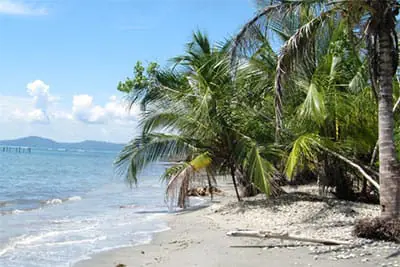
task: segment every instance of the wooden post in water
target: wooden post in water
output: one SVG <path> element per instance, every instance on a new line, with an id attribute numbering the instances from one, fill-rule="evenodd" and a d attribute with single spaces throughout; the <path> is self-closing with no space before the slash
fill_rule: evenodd
<path id="1" fill-rule="evenodd" d="M 0 152 L 7 152 L 24 153 L 31 153 L 32 151 L 31 147 L 14 147 L 4 146 L 0 146 Z"/>

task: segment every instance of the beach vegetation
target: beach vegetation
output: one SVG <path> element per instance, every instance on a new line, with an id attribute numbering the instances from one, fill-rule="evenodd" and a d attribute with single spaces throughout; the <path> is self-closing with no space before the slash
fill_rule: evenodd
<path id="1" fill-rule="evenodd" d="M 152 161 L 179 159 L 179 163 L 167 169 L 163 177 L 167 182 L 167 200 L 177 200 L 178 207 L 185 207 L 190 182 L 196 178 L 206 179 L 210 186 L 215 180 L 215 173 L 230 175 L 239 201 L 247 192 L 262 192 L 269 196 L 278 190 L 272 178 L 276 170 L 274 162 L 280 161 L 281 149 L 273 144 L 273 123 L 265 121 L 263 114 L 268 110 L 268 96 L 264 96 L 263 84 L 257 77 L 261 75 L 257 68 L 249 66 L 250 62 L 244 62 L 237 70 L 237 79 L 232 79 L 232 69 L 229 55 L 230 43 L 212 45 L 207 36 L 200 32 L 194 32 L 192 41 L 186 45 L 185 54 L 172 59 L 172 67 L 164 69 L 156 69 L 143 75 L 143 68 L 139 62 L 135 68 L 135 75 L 133 79 L 128 79 L 119 85 L 120 90 L 126 92 L 131 104 L 140 103 L 144 111 L 141 121 L 141 134 L 129 143 L 121 153 L 115 163 L 118 169 L 122 171 L 130 184 L 136 184 L 138 173 Z M 264 103 L 258 103 L 261 97 L 267 98 Z M 264 131 L 267 124 L 270 124 L 270 131 Z M 253 190 L 245 189 L 253 186 Z"/>
<path id="2" fill-rule="evenodd" d="M 140 135 L 126 146 L 116 161 L 116 166 L 125 176 L 130 184 L 136 184 L 139 172 L 152 161 L 178 159 L 179 163 L 169 168 L 163 176 L 167 183 L 167 196 L 177 201 L 178 206 L 185 208 L 188 189 L 192 180 L 205 179 L 211 188 L 217 174 L 230 174 L 238 199 L 261 192 L 268 196 L 279 194 L 278 180 L 291 182 L 306 175 L 315 178 L 320 186 L 322 195 L 332 191 L 338 198 L 350 200 L 379 201 L 383 218 L 397 218 L 400 214 L 400 195 L 398 159 L 400 137 L 399 118 L 396 114 L 400 100 L 400 87 L 397 73 L 398 61 L 398 44 L 396 26 L 399 4 L 393 0 L 371 1 L 293 0 L 256 1 L 258 12 L 233 37 L 213 45 L 205 33 L 196 32 L 185 48 L 185 53 L 172 59 L 169 66 L 163 67 L 151 62 L 146 71 L 140 62 L 136 64 L 133 77 L 120 83 L 117 88 L 125 93 L 131 104 L 140 104 L 143 110 Z"/>

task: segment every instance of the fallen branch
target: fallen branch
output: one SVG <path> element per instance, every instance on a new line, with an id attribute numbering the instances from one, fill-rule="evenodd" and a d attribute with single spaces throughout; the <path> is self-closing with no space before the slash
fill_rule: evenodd
<path id="1" fill-rule="evenodd" d="M 331 154 L 347 163 L 355 168 L 362 174 L 364 178 L 370 182 L 379 192 L 380 188 L 380 187 L 377 181 L 376 181 L 359 165 L 343 156 L 331 150 L 324 148 L 322 148 L 326 151 Z"/>
<path id="2" fill-rule="evenodd" d="M 248 231 L 232 231 L 227 233 L 228 236 L 239 237 L 252 237 L 265 239 L 272 238 L 270 239 L 292 240 L 304 242 L 308 242 L 324 244 L 325 245 L 350 245 L 350 243 L 343 241 L 324 239 L 317 239 L 290 235 L 287 233 L 274 233 L 263 231 L 252 231 L 246 230 Z"/>
<path id="3" fill-rule="evenodd" d="M 232 248 L 289 248 L 306 247 L 311 245 L 309 244 L 277 244 L 273 245 L 235 245 L 229 246 Z M 313 246 L 319 246 L 324 244 L 313 244 Z"/>

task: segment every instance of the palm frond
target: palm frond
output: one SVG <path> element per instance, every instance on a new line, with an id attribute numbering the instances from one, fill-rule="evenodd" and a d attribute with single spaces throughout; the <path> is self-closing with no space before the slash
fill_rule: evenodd
<path id="1" fill-rule="evenodd" d="M 234 61 L 238 55 L 238 50 L 245 50 L 250 47 L 254 46 L 254 34 L 254 29 L 259 28 L 264 28 L 278 31 L 276 32 L 286 37 L 293 34 L 285 34 L 281 31 L 282 27 L 278 27 L 282 19 L 287 19 L 290 21 L 293 16 L 296 16 L 296 12 L 298 8 L 303 6 L 308 7 L 315 5 L 321 5 L 328 2 L 325 0 L 273 0 L 268 3 L 266 7 L 261 9 L 255 16 L 246 23 L 234 38 L 233 41 L 231 54 L 232 54 Z"/>
<path id="2" fill-rule="evenodd" d="M 197 156 L 192 160 L 190 161 L 190 165 L 192 166 L 195 171 L 199 171 L 199 170 L 207 168 L 212 162 L 212 159 L 209 152 L 205 152 Z"/>
<path id="3" fill-rule="evenodd" d="M 291 147 L 290 153 L 287 159 L 286 163 L 285 172 L 288 178 L 292 179 L 296 171 L 296 169 L 300 168 L 305 167 L 306 163 L 310 169 L 314 168 L 314 162 L 317 162 L 317 158 L 319 154 L 320 150 L 320 144 L 321 140 L 318 134 L 305 134 L 298 137 L 293 143 Z"/>
<path id="4" fill-rule="evenodd" d="M 208 152 L 204 152 L 195 157 L 194 159 L 187 163 L 182 163 L 176 168 L 170 171 L 175 175 L 168 177 L 169 179 L 166 190 L 166 200 L 171 210 L 172 206 L 178 195 L 178 206 L 182 208 L 186 207 L 187 197 L 190 181 L 191 178 L 194 177 L 195 173 L 201 170 L 208 168 L 212 162 L 212 160 Z"/>
<path id="5" fill-rule="evenodd" d="M 323 123 L 327 115 L 327 110 L 326 112 L 325 104 L 324 95 L 319 92 L 315 84 L 311 83 L 308 87 L 307 95 L 302 105 L 300 106 L 299 113 L 300 120 L 306 120 L 311 121 L 320 125 Z"/>
<path id="6" fill-rule="evenodd" d="M 242 166 L 244 174 L 251 183 L 267 196 L 269 196 L 274 193 L 275 187 L 273 184 L 272 177 L 276 170 L 273 164 L 267 158 L 270 156 L 274 157 L 280 153 L 280 151 L 272 146 L 267 148 L 259 145 L 253 140 L 250 137 L 242 135 L 242 137 L 238 141 L 235 146 L 235 151 L 234 156 L 238 166 Z"/>
<path id="7" fill-rule="evenodd" d="M 176 129 L 177 124 L 181 117 L 181 114 L 177 112 L 171 111 L 169 112 L 162 112 L 160 113 L 156 112 L 152 112 L 147 115 L 142 121 L 141 123 L 142 129 L 143 134 L 149 133 L 158 130 L 165 131 Z"/>
<path id="8" fill-rule="evenodd" d="M 365 60 L 359 68 L 354 76 L 351 80 L 349 84 L 349 90 L 354 93 L 358 93 L 364 89 L 368 84 L 368 62 Z"/>
<path id="9" fill-rule="evenodd" d="M 176 164 L 166 169 L 160 178 L 161 181 L 164 181 L 168 183 L 170 179 L 180 173 L 184 169 L 188 167 L 188 163 L 186 162 L 181 162 Z"/>
<path id="10" fill-rule="evenodd" d="M 271 187 L 271 182 L 272 176 L 275 171 L 274 166 L 270 162 L 266 160 L 261 156 L 260 147 L 253 143 L 247 157 L 247 164 L 246 168 L 247 170 L 248 176 L 255 186 L 262 192 L 267 196 L 271 195 L 272 192 Z"/>
<path id="11" fill-rule="evenodd" d="M 297 30 L 297 31 L 285 44 L 281 49 L 280 56 L 278 57 L 275 80 L 275 109 L 278 131 L 282 126 L 282 98 L 284 81 L 287 76 L 293 69 L 302 65 L 306 65 L 314 60 L 312 57 L 314 48 L 312 39 L 318 34 L 318 30 L 325 21 L 330 19 L 338 10 L 332 9 L 322 13 Z"/>
<path id="12" fill-rule="evenodd" d="M 191 165 L 188 163 L 183 167 L 173 176 L 169 180 L 166 190 L 166 202 L 168 206 L 169 210 L 172 210 L 176 204 L 175 200 L 178 200 L 177 206 L 181 208 L 186 208 L 187 198 L 187 192 L 189 188 L 189 182 L 191 177 L 193 177 L 195 171 Z"/>
<path id="13" fill-rule="evenodd" d="M 197 151 L 197 149 L 193 144 L 193 140 L 177 135 L 170 134 L 152 133 L 137 138 L 133 140 L 128 144 L 125 147 L 120 153 L 114 163 L 114 165 L 119 173 L 125 176 L 126 180 L 130 185 L 137 184 L 137 174 L 146 167 L 149 163 L 171 158 L 185 158 L 189 152 Z"/>

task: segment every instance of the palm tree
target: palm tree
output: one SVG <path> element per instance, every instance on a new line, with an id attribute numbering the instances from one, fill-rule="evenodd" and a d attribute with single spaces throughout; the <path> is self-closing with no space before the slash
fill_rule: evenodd
<path id="1" fill-rule="evenodd" d="M 367 174 L 358 172 L 360 167 L 354 169 L 356 161 L 364 170 L 374 149 L 374 144 L 377 137 L 377 122 L 376 118 L 377 108 L 374 97 L 365 80 L 360 73 L 364 64 L 357 56 L 348 40 L 345 28 L 339 26 L 333 32 L 328 43 L 327 53 L 322 55 L 318 59 L 318 63 L 310 77 L 296 77 L 296 82 L 291 89 L 291 94 L 296 96 L 294 100 L 289 99 L 285 100 L 285 107 L 290 103 L 293 116 L 286 116 L 285 141 L 292 143 L 289 147 L 290 154 L 286 163 L 286 169 L 288 177 L 292 177 L 296 169 L 312 169 L 318 174 L 322 189 L 327 186 L 335 187 L 336 194 L 339 198 L 352 199 L 356 197 L 353 184 L 359 180 L 352 181 L 360 176 L 364 178 L 374 177 L 371 182 L 376 186 L 375 177 L 375 172 L 372 167 L 366 169 Z M 363 188 L 364 198 L 367 194 L 365 182 Z M 343 161 L 344 157 L 349 161 Z"/>
<path id="2" fill-rule="evenodd" d="M 188 44 L 185 55 L 173 58 L 174 69 L 153 71 L 149 78 L 144 78 L 140 63 L 136 68 L 136 75 L 141 81 L 129 79 L 118 86 L 120 90 L 128 93 L 132 103 L 142 103 L 145 110 L 141 135 L 126 146 L 116 161 L 116 166 L 123 171 L 128 181 L 132 184 L 137 183 L 137 175 L 149 162 L 180 158 L 181 163 L 168 169 L 163 176 L 168 182 L 166 195 L 172 200 L 177 199 L 179 207 L 185 207 L 187 192 L 190 183 L 203 172 L 210 185 L 216 172 L 230 173 L 238 200 L 241 200 L 237 183 L 239 178 L 253 184 L 262 192 L 268 195 L 274 193 L 276 189 L 272 180 L 272 176 L 275 170 L 271 160 L 276 159 L 279 151 L 272 146 L 260 144 L 245 131 L 245 124 L 249 121 L 251 109 L 241 109 L 242 96 L 240 88 L 247 86 L 245 80 L 254 75 L 253 69 L 244 67 L 239 70 L 237 84 L 232 83 L 228 53 L 228 44 L 221 47 L 212 47 L 207 37 L 198 31 L 193 36 L 193 41 Z"/>
<path id="3" fill-rule="evenodd" d="M 241 50 L 250 46 L 254 47 L 254 28 L 264 28 L 284 36 L 288 31 L 280 30 L 281 22 L 290 18 L 294 21 L 293 25 L 299 26 L 281 47 L 276 69 L 275 86 L 275 110 L 277 137 L 281 135 L 282 127 L 282 104 L 284 100 L 285 90 L 290 84 L 290 74 L 295 73 L 299 66 L 308 71 L 313 65 L 316 54 L 326 52 L 320 50 L 324 37 L 334 25 L 338 26 L 343 22 L 349 29 L 349 39 L 353 41 L 353 46 L 366 50 L 366 54 L 359 57 L 367 57 L 369 62 L 370 85 L 377 97 L 378 104 L 379 140 L 379 167 L 381 216 L 386 217 L 400 217 L 400 192 L 398 168 L 394 140 L 393 94 L 392 83 L 398 64 L 398 45 L 396 31 L 396 17 L 398 13 L 399 3 L 394 0 L 362 0 L 358 1 L 348 0 L 341 1 L 327 0 L 272 0 L 270 1 L 258 1 L 264 3 L 262 10 L 246 24 L 236 37 L 233 44 L 232 54 L 236 57 Z"/>

